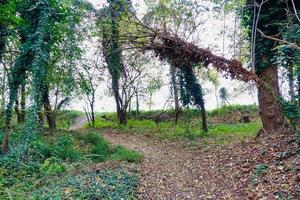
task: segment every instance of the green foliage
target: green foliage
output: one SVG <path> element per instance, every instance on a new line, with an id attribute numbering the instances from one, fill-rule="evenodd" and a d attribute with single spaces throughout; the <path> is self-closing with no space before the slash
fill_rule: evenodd
<path id="1" fill-rule="evenodd" d="M 113 129 L 118 127 L 119 126 L 118 123 L 117 123 L 113 121 L 107 121 L 100 118 L 97 118 L 95 121 L 95 128 L 113 128 Z M 89 126 L 89 124 L 87 124 L 83 127 L 88 128 Z"/>
<path id="2" fill-rule="evenodd" d="M 191 104 L 194 105 L 204 108 L 204 96 L 202 88 L 194 74 L 193 69 L 186 67 L 187 68 L 182 68 L 179 72 L 178 77 L 179 75 L 180 91 L 180 99 L 183 105 L 183 106 L 187 106 Z"/>
<path id="3" fill-rule="evenodd" d="M 80 153 L 75 150 L 74 147 L 74 138 L 70 135 L 63 135 L 58 138 L 53 146 L 54 148 L 52 152 L 53 156 L 60 158 L 64 160 L 77 160 L 79 157 Z"/>
<path id="4" fill-rule="evenodd" d="M 125 199 L 136 199 L 136 188 L 138 184 L 138 177 L 133 173 L 128 172 L 125 168 L 119 168 L 115 170 L 107 169 L 98 170 L 97 172 L 84 172 L 74 175 L 64 177 L 61 181 L 54 182 L 47 186 L 32 192 L 32 197 L 37 200 L 48 199 L 108 199 L 114 200 Z"/>
<path id="5" fill-rule="evenodd" d="M 34 194 L 38 191 L 36 187 L 46 187 L 47 183 L 41 182 L 41 185 L 37 186 L 35 183 L 40 179 L 49 179 L 53 176 L 59 175 L 67 179 L 72 177 L 68 177 L 69 171 L 75 166 L 87 163 L 109 160 L 113 160 L 134 162 L 138 162 L 142 159 L 142 155 L 136 152 L 120 146 L 114 148 L 96 132 L 73 132 L 61 131 L 52 134 L 54 135 L 39 136 L 31 140 L 26 152 L 21 155 L 12 153 L 5 155 L 0 155 L 0 160 L 1 164 L 0 171 L 0 199 L 6 197 L 5 187 L 9 189 L 13 197 L 18 198 L 35 191 Z M 23 131 L 21 127 L 13 130 L 11 142 L 16 145 L 23 142 L 22 136 Z M 97 183 L 93 189 L 87 187 L 75 194 L 90 195 L 89 190 L 100 190 L 103 192 L 101 188 L 110 188 L 109 185 Z M 41 198 L 38 195 L 33 197 L 41 199 L 44 195 L 51 195 L 47 197 L 57 197 L 54 195 L 64 195 L 53 188 L 53 193 L 42 194 Z M 117 185 L 125 190 L 129 188 L 114 178 L 110 184 Z M 105 195 L 112 196 L 126 194 L 124 193 L 120 194 L 120 191 L 108 190 Z M 88 173 L 77 175 L 88 181 Z M 58 180 L 57 184 L 69 184 L 68 181 L 64 183 L 62 180 Z"/>
<path id="6" fill-rule="evenodd" d="M 286 8 L 287 4 L 282 1 L 266 1 L 263 5 L 260 11 L 259 16 L 259 20 L 257 24 L 257 28 L 267 35 L 275 35 L 279 34 L 281 30 L 286 26 L 284 25 L 288 20 L 286 11 L 282 8 Z M 279 44 L 272 40 L 266 39 L 260 35 L 262 34 L 257 33 L 256 37 L 255 52 L 255 59 L 256 73 L 260 73 L 264 68 L 271 67 L 274 62 L 275 55 L 277 51 L 274 47 Z M 251 40 L 253 27 L 255 19 L 254 16 L 253 2 L 248 0 L 243 13 L 243 26 L 247 29 L 248 33 L 248 37 L 249 41 Z M 259 7 L 256 7 L 255 17 L 257 16 L 259 11 Z M 273 26 L 269 26 L 270 23 Z"/>
<path id="7" fill-rule="evenodd" d="M 284 116 L 289 120 L 289 122 L 292 127 L 294 132 L 295 132 L 297 141 L 298 143 L 299 151 L 300 149 L 300 131 L 298 125 L 299 127 L 300 121 L 300 109 L 296 102 L 291 102 L 287 101 L 283 98 L 280 99 L 281 107 L 282 111 Z"/>
<path id="8" fill-rule="evenodd" d="M 40 170 L 43 174 L 47 175 L 56 174 L 61 174 L 65 172 L 66 171 L 66 167 L 65 164 L 63 164 L 61 160 L 56 157 L 51 157 L 47 159 L 46 159 L 42 165 L 41 164 Z"/>

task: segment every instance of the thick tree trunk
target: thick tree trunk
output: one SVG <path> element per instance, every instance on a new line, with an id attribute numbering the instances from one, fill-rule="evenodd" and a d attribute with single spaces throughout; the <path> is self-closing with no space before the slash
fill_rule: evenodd
<path id="1" fill-rule="evenodd" d="M 14 107 L 17 117 L 17 121 L 20 125 L 21 121 L 21 113 L 19 107 L 19 101 L 18 96 L 15 101 L 15 107 Z"/>
<path id="2" fill-rule="evenodd" d="M 22 84 L 21 89 L 21 103 L 20 101 L 21 109 L 20 118 L 20 122 L 23 123 L 25 122 L 26 110 L 26 95 L 25 84 Z"/>
<path id="3" fill-rule="evenodd" d="M 201 110 L 200 113 L 201 111 L 202 126 L 202 130 L 206 132 L 208 132 L 207 120 L 205 107 L 203 106 L 201 106 Z"/>
<path id="4" fill-rule="evenodd" d="M 284 124 L 284 120 L 283 117 L 278 100 L 276 96 L 277 95 L 279 95 L 278 76 L 278 74 L 277 67 L 270 67 L 263 69 L 258 75 L 261 80 L 263 80 L 266 86 L 264 87 L 259 87 L 258 94 L 258 98 L 261 118 L 262 120 L 264 130 L 269 134 L 276 133 L 281 129 Z"/>
<path id="5" fill-rule="evenodd" d="M 127 114 L 126 109 L 122 109 L 120 112 L 118 118 L 119 116 L 119 123 L 123 125 L 126 125 L 127 123 Z"/>
<path id="6" fill-rule="evenodd" d="M 47 121 L 49 128 L 49 129 L 54 130 L 56 129 L 56 118 L 52 110 L 49 97 L 49 93 L 48 88 L 45 88 L 45 89 L 42 100 L 43 102 L 44 107 L 45 111 L 45 116 L 46 114 Z"/>

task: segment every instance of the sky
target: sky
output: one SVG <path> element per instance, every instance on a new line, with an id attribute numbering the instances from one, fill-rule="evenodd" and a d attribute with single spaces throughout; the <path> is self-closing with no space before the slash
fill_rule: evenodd
<path id="1" fill-rule="evenodd" d="M 208 48 L 218 55 L 222 55 L 222 38 L 220 38 L 220 34 L 223 29 L 223 20 L 217 20 L 216 18 L 208 17 L 205 24 L 202 25 L 201 29 L 201 33 L 198 33 L 199 42 L 197 40 L 197 44 L 204 48 Z M 223 78 L 219 75 L 221 83 L 220 87 L 225 87 L 229 92 L 229 93 L 233 94 L 229 101 L 232 104 L 252 104 L 257 103 L 257 96 L 255 90 L 250 93 L 249 90 L 245 90 L 248 86 L 241 82 L 233 80 L 228 80 Z M 110 112 L 115 111 L 115 102 L 113 98 L 107 95 L 107 84 L 107 83 L 100 86 L 97 92 L 97 98 L 95 109 L 98 112 Z M 215 95 L 214 87 L 211 83 L 205 82 L 202 86 L 204 89 L 205 95 L 206 109 L 211 110 L 217 107 L 217 101 Z M 161 109 L 164 105 L 170 93 L 169 86 L 165 86 L 153 96 L 153 102 L 155 102 L 151 109 Z M 146 12 L 146 7 L 142 0 L 132 0 L 133 4 L 137 12 L 138 16 L 143 16 Z M 83 100 L 78 99 L 70 105 L 70 109 L 83 110 L 84 104 L 85 104 Z M 88 0 L 98 9 L 104 6 L 106 1 L 104 0 Z M 230 39 L 228 36 L 225 41 L 226 46 L 225 47 L 225 56 L 229 57 L 230 55 L 229 51 Z M 227 18 L 226 21 L 228 27 L 233 26 L 233 20 L 232 16 L 228 16 L 228 20 Z M 169 69 L 167 65 L 163 67 L 164 76 L 168 79 L 168 73 Z M 141 109 L 147 110 L 149 106 L 144 103 L 141 105 Z"/>

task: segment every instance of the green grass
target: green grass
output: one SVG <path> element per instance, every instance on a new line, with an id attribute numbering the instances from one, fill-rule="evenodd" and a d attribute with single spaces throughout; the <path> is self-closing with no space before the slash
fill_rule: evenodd
<path id="1" fill-rule="evenodd" d="M 125 160 L 129 162 L 139 162 L 143 159 L 143 155 L 141 153 L 125 148 L 124 147 L 119 145 L 115 148 L 111 157 L 114 160 Z"/>
<path id="2" fill-rule="evenodd" d="M 96 123 L 96 128 L 101 129 L 115 129 L 126 132 L 130 133 L 147 135 L 148 136 L 154 136 L 158 138 L 165 139 L 171 139 L 173 140 L 185 138 L 191 139 L 204 138 L 215 139 L 216 141 L 221 143 L 233 140 L 242 140 L 248 138 L 255 137 L 256 133 L 260 130 L 262 126 L 260 120 L 254 122 L 248 123 L 241 123 L 229 124 L 223 123 L 213 124 L 209 124 L 209 132 L 207 133 L 203 132 L 199 120 L 194 118 L 188 126 L 183 121 L 176 125 L 172 122 L 162 122 L 157 126 L 155 122 L 151 120 L 140 120 L 132 119 L 128 120 L 127 126 L 119 126 L 115 123 L 111 122 L 107 122 L 101 119 L 96 120 L 101 123 Z"/>

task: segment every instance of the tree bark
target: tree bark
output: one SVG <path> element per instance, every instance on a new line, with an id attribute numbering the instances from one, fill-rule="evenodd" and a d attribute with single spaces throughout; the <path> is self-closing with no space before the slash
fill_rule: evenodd
<path id="1" fill-rule="evenodd" d="M 206 111 L 204 106 L 205 105 L 201 106 L 201 112 L 200 110 L 201 114 L 202 124 L 202 129 L 204 132 L 208 132 L 207 119 L 206 115 Z"/>
<path id="2" fill-rule="evenodd" d="M 52 110 L 50 101 L 49 96 L 49 91 L 47 87 L 46 87 L 44 92 L 43 97 L 42 99 L 46 117 L 49 128 L 49 129 L 54 130 L 56 129 L 56 118 L 53 111 Z"/>
<path id="3" fill-rule="evenodd" d="M 277 67 L 272 66 L 264 69 L 258 74 L 259 78 L 264 81 L 266 87 L 263 86 L 259 87 L 258 92 L 258 98 L 261 118 L 262 120 L 264 130 L 269 134 L 276 133 L 281 129 L 284 124 L 284 120 L 283 117 L 277 97 L 279 94 L 278 75 L 278 71 Z"/>
<path id="4" fill-rule="evenodd" d="M 19 107 L 19 98 L 17 97 L 15 101 L 15 107 L 14 107 L 17 117 L 17 121 L 20 125 L 21 121 L 21 113 Z"/>

